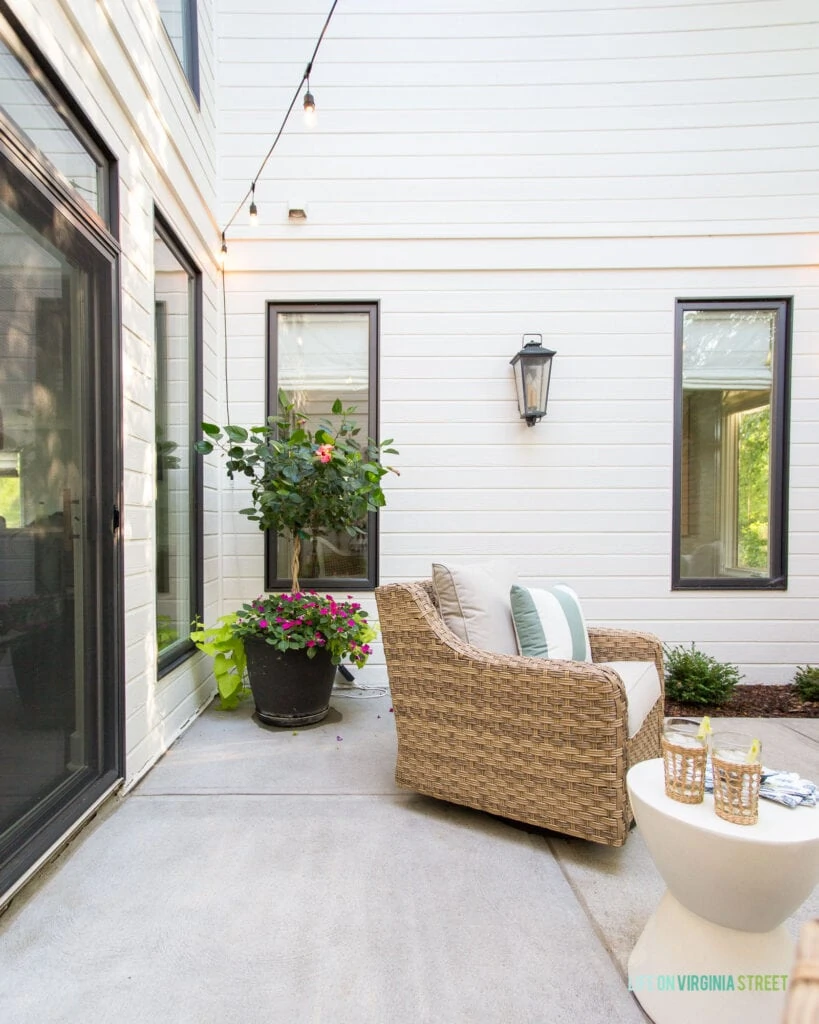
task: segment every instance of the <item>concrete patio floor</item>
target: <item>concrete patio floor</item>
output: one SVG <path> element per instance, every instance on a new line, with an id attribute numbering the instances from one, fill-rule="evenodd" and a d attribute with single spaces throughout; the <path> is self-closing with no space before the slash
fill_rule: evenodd
<path id="1" fill-rule="evenodd" d="M 637 829 L 620 850 L 513 826 L 492 817 L 399 790 L 393 780 L 395 736 L 389 698 L 334 697 L 328 719 L 296 733 L 259 726 L 249 705 L 232 714 L 209 708 L 133 792 L 110 803 L 53 864 L 14 901 L 0 920 L 0 1019 L 9 1024 L 145 1024 L 267 1024 L 461 1024 L 614 1024 L 647 1019 L 626 986 L 627 957 L 664 889 Z M 819 720 L 755 720 L 766 762 L 819 780 Z M 794 936 L 802 922 L 819 914 L 816 892 L 789 924 Z"/>

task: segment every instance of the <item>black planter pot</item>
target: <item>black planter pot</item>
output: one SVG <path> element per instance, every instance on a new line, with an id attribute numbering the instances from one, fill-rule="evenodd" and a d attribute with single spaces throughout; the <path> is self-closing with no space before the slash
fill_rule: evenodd
<path id="1" fill-rule="evenodd" d="M 281 652 L 257 637 L 246 637 L 244 642 L 249 680 L 259 718 L 267 724 L 285 727 L 299 726 L 318 722 L 327 715 L 336 669 L 327 650 L 318 650 L 313 658 L 308 658 L 306 651 L 293 651 Z"/>

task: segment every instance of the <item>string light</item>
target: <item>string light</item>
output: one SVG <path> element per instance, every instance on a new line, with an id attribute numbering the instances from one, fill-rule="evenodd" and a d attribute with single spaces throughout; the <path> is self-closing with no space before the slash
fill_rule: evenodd
<path id="1" fill-rule="evenodd" d="M 315 126 L 316 120 L 316 109 L 315 100 L 310 90 L 309 72 L 311 66 L 308 64 L 308 69 L 305 75 L 306 81 L 306 90 L 303 103 L 305 122 L 307 126 L 311 128 Z"/>
<path id="2" fill-rule="evenodd" d="M 258 212 L 255 200 L 255 180 L 251 187 L 251 200 L 249 208 L 249 222 L 252 227 L 258 227 Z"/>
<path id="3" fill-rule="evenodd" d="M 339 0 L 334 0 L 317 41 L 311 58 L 307 65 L 277 133 L 271 145 L 251 183 L 250 187 L 228 220 L 221 234 L 222 243 L 218 259 L 220 265 L 224 265 L 227 252 L 225 237 L 227 232 L 234 222 L 236 217 L 245 204 L 250 199 L 249 213 L 250 223 L 254 225 L 258 224 L 258 212 L 255 201 L 255 187 L 283 132 L 295 104 L 301 93 L 302 86 L 306 85 L 303 101 L 305 120 L 310 124 L 314 122 L 316 106 L 314 97 L 310 90 L 309 78 L 315 59 Z"/>

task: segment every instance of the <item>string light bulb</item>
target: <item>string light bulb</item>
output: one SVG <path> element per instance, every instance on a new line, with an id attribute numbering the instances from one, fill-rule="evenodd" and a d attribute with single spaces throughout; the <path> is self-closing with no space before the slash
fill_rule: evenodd
<path id="1" fill-rule="evenodd" d="M 310 90 L 309 73 L 306 77 L 307 86 L 303 102 L 305 122 L 308 127 L 313 127 L 316 122 L 316 107 L 314 97 Z"/>
<path id="2" fill-rule="evenodd" d="M 249 208 L 249 222 L 252 227 L 258 227 L 258 212 L 255 200 L 255 182 L 251 186 L 251 200 Z"/>
<path id="3" fill-rule="evenodd" d="M 220 250 L 217 256 L 218 263 L 220 267 L 224 268 L 226 262 L 228 249 L 227 248 L 224 232 L 222 232 Z"/>
<path id="4" fill-rule="evenodd" d="M 255 203 L 254 190 L 255 183 L 259 180 L 281 137 L 305 85 L 306 89 L 303 94 L 303 104 L 305 119 L 309 127 L 314 123 L 316 112 L 315 98 L 310 90 L 310 76 L 314 62 L 338 4 L 340 0 L 333 1 L 313 50 L 312 55 L 293 93 L 292 98 L 278 130 L 268 150 L 257 171 L 249 190 L 238 203 L 223 229 L 221 253 L 216 255 L 221 265 L 224 261 L 227 249 L 224 239 L 225 232 L 230 228 L 244 207 L 245 201 L 251 199 L 249 212 L 252 224 L 254 215 L 259 216 Z"/>

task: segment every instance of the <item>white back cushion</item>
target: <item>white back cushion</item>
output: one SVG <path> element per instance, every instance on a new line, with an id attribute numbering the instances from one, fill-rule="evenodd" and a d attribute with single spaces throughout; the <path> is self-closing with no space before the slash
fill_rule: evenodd
<path id="1" fill-rule="evenodd" d="M 483 650 L 503 654 L 518 654 L 509 598 L 510 570 L 495 564 L 455 566 L 433 563 L 432 578 L 442 616 L 448 627 L 462 640 Z"/>

